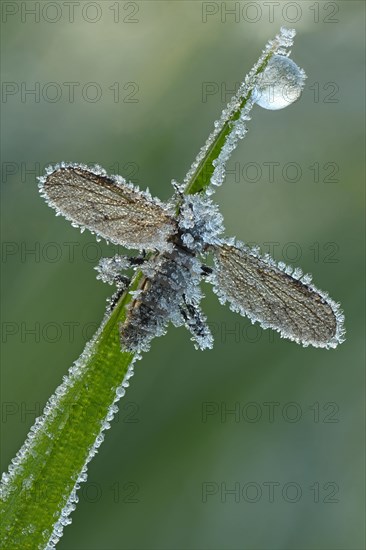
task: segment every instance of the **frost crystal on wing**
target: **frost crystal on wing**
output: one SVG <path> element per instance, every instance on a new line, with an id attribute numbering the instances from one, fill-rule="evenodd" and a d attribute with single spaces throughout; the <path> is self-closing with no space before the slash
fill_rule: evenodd
<path id="1" fill-rule="evenodd" d="M 168 236 L 175 230 L 175 222 L 166 204 L 152 197 L 149 192 L 143 192 L 137 187 L 127 182 L 120 176 L 109 176 L 99 165 L 91 168 L 81 164 L 71 163 L 62 163 L 53 167 L 48 168 L 44 177 L 39 178 L 39 186 L 41 194 L 50 206 L 55 209 L 57 214 L 65 216 L 76 227 L 80 227 L 82 231 L 86 228 L 96 235 L 114 243 L 141 250 L 146 248 L 153 249 L 164 249 L 167 245 Z"/>
<path id="2" fill-rule="evenodd" d="M 257 250 L 250 249 L 241 243 L 230 241 L 214 248 L 215 269 L 211 277 L 214 289 L 221 303 L 229 302 L 231 309 L 247 317 L 253 322 L 259 321 L 263 329 L 271 328 L 279 332 L 284 337 L 306 346 L 311 345 L 317 347 L 334 348 L 344 340 L 344 318 L 339 306 L 328 295 L 311 284 L 309 275 L 303 276 L 302 269 L 289 270 L 282 261 L 278 264 L 268 255 L 260 257 Z"/>

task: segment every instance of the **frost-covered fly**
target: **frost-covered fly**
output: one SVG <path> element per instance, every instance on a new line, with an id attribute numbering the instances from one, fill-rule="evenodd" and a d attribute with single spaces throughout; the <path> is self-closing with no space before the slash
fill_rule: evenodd
<path id="1" fill-rule="evenodd" d="M 148 350 L 151 339 L 165 333 L 170 321 L 176 326 L 185 326 L 191 333 L 196 349 L 212 348 L 213 339 L 200 305 L 203 296 L 200 285 L 202 279 L 210 282 L 221 303 L 228 302 L 232 310 L 246 316 L 253 322 L 258 321 L 263 328 L 273 328 L 284 337 L 307 346 L 333 348 L 344 339 L 343 316 L 339 306 L 325 293 L 311 285 L 311 277 L 282 263 L 277 263 L 268 255 L 260 256 L 257 248 L 249 248 L 240 242 L 223 237 L 223 219 L 216 205 L 207 194 L 184 195 L 176 183 L 173 201 L 164 203 L 128 183 L 121 176 L 109 176 L 99 167 L 89 168 L 83 165 L 63 163 L 48 169 L 46 175 L 40 179 L 41 192 L 48 204 L 78 227 L 85 228 L 112 243 L 144 252 L 137 257 L 117 256 L 100 260 L 98 268 L 100 280 L 118 285 L 116 298 L 127 287 L 129 280 L 122 272 L 129 267 L 141 269 L 143 277 L 129 305 L 125 322 L 120 327 L 122 349 L 135 352 Z M 209 255 L 213 256 L 213 266 L 209 267 L 201 262 Z"/>

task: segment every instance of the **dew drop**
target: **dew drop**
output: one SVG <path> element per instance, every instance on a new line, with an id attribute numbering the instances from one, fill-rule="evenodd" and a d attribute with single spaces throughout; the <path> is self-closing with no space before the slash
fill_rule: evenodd
<path id="1" fill-rule="evenodd" d="M 263 73 L 259 76 L 257 85 L 253 91 L 254 102 L 265 109 L 274 110 L 278 110 L 286 107 L 298 99 L 304 86 L 306 76 L 303 70 L 296 65 L 290 58 L 280 55 L 274 55 L 269 62 Z"/>

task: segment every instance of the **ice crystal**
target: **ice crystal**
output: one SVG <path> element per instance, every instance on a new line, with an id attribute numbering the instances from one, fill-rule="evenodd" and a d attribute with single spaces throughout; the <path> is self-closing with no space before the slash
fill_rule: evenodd
<path id="1" fill-rule="evenodd" d="M 182 233 L 182 241 L 184 245 L 191 250 L 200 253 L 204 252 L 205 247 L 209 244 L 216 244 L 219 240 L 220 235 L 224 232 L 223 217 L 219 211 L 219 207 L 207 197 L 198 194 L 185 196 L 182 204 L 180 208 L 180 214 L 178 220 L 178 226 Z"/>

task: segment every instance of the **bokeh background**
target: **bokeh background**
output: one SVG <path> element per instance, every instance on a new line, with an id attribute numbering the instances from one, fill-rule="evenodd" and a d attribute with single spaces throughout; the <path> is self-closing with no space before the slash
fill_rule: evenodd
<path id="1" fill-rule="evenodd" d="M 2 2 L 2 257 L 2 470 L 7 467 L 43 406 L 100 322 L 111 288 L 96 280 L 93 268 L 101 255 L 112 255 L 114 249 L 77 230 L 50 210 L 38 195 L 36 178 L 50 162 L 66 160 L 100 164 L 113 173 L 120 173 L 165 200 L 172 194 L 171 179 L 181 180 L 235 86 L 255 62 L 265 44 L 284 25 L 298 30 L 292 57 L 309 75 L 301 101 L 278 113 L 254 108 L 247 136 L 230 161 L 227 182 L 215 195 L 224 215 L 228 234 L 272 250 L 276 259 L 292 263 L 313 274 L 316 284 L 342 303 L 346 315 L 347 341 L 334 352 L 302 347 L 256 328 L 220 304 L 207 286 L 204 307 L 216 336 L 214 351 L 196 352 L 185 329 L 171 329 L 137 365 L 135 377 L 98 455 L 90 465 L 88 482 L 80 493 L 80 502 L 59 546 L 60 550 L 139 549 L 236 549 L 364 549 L 364 227 L 363 220 L 364 110 L 364 2 L 204 2 L 183 1 L 91 2 L 80 1 L 72 8 L 61 2 Z M 275 171 L 269 178 L 269 163 Z"/>

